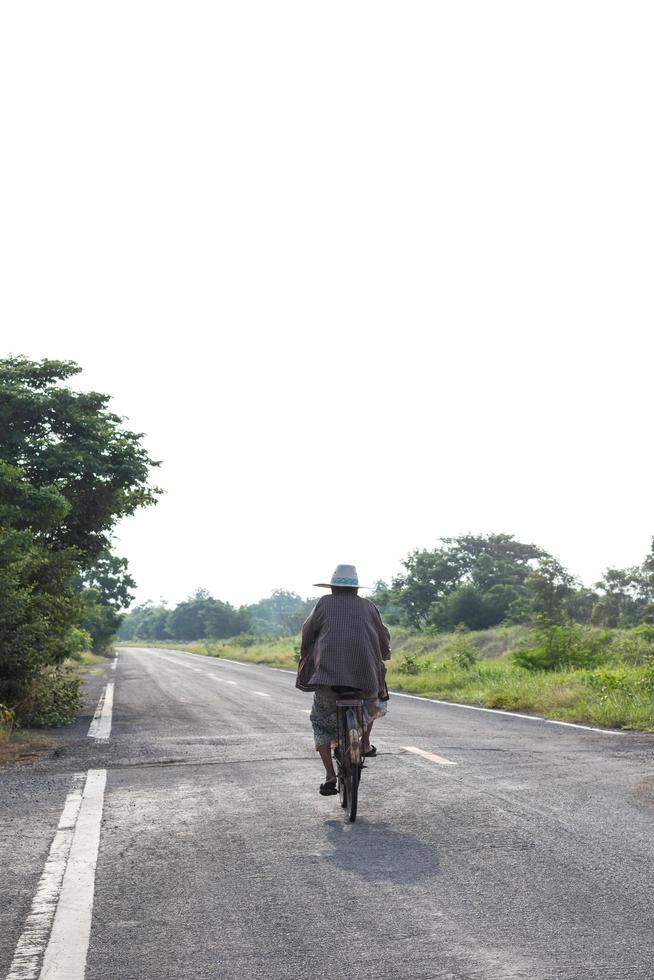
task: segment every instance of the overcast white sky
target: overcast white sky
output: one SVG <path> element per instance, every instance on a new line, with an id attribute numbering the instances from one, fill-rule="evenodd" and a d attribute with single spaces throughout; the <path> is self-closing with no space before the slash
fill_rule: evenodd
<path id="1" fill-rule="evenodd" d="M 457 533 L 506 531 L 551 550 L 589 584 L 608 566 L 641 562 L 654 532 L 652 496 L 652 355 L 654 7 L 646 2 L 307 2 L 46 2 L 0 7 L 2 352 L 76 359 L 85 369 L 78 385 L 106 392 L 164 464 L 155 479 L 168 491 L 159 506 L 122 523 L 117 550 L 129 558 L 140 598 L 181 600 L 200 584 L 233 603 L 254 601 L 279 586 L 306 594 L 340 562 L 356 563 L 363 582 L 392 577 L 409 551 Z"/>

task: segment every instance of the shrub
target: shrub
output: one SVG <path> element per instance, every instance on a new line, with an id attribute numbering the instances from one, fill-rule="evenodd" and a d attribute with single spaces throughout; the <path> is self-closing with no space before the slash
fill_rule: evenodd
<path id="1" fill-rule="evenodd" d="M 654 656 L 654 628 L 647 623 L 638 627 L 628 630 L 619 631 L 613 643 L 612 652 L 622 662 L 636 665 L 645 663 Z"/>
<path id="2" fill-rule="evenodd" d="M 536 644 L 522 646 L 513 651 L 511 658 L 518 665 L 530 670 L 555 670 L 565 668 L 593 668 L 606 659 L 608 646 L 611 640 L 611 634 L 606 631 L 589 632 L 573 624 L 564 625 L 548 624 L 536 628 L 531 632 Z"/>
<path id="3" fill-rule="evenodd" d="M 15 714 L 13 710 L 6 705 L 0 703 L 0 737 L 7 735 L 10 733 L 13 727 L 15 719 Z"/>
<path id="4" fill-rule="evenodd" d="M 17 721 L 23 726 L 32 727 L 56 727 L 68 724 L 73 720 L 77 709 L 83 701 L 81 694 L 81 682 L 74 672 L 64 666 L 49 666 L 42 669 L 33 679 L 27 694 L 17 707 L 16 712 Z"/>
<path id="5" fill-rule="evenodd" d="M 401 663 L 397 665 L 396 670 L 400 673 L 408 675 L 416 675 L 423 671 L 427 670 L 432 664 L 428 661 L 419 661 L 417 654 L 404 653 Z"/>
<path id="6" fill-rule="evenodd" d="M 639 669 L 624 667 L 608 668 L 597 670 L 589 674 L 587 680 L 588 685 L 597 692 L 600 700 L 607 700 L 614 694 L 618 693 L 629 698 L 654 695 L 654 661 L 643 668 Z"/>
<path id="7" fill-rule="evenodd" d="M 452 651 L 452 662 L 454 666 L 467 671 L 479 661 L 477 649 L 466 627 L 462 624 L 456 627 L 455 634 L 451 647 Z"/>

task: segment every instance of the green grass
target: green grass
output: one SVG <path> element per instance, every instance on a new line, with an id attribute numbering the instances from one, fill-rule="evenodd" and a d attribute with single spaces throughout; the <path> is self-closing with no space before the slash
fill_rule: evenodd
<path id="1" fill-rule="evenodd" d="M 89 651 L 84 651 L 76 654 L 66 662 L 71 666 L 78 666 L 83 668 L 88 667 L 94 667 L 101 664 L 106 664 L 108 658 L 101 655 L 95 654 Z"/>
<path id="2" fill-rule="evenodd" d="M 510 651 L 529 637 L 529 630 L 521 625 L 464 634 L 464 645 L 479 658 L 469 666 L 461 666 L 456 660 L 462 641 L 458 634 L 432 634 L 396 628 L 391 629 L 393 657 L 388 663 L 388 688 L 442 700 L 535 714 L 551 719 L 610 727 L 654 732 L 654 669 L 644 657 L 643 649 L 634 645 L 633 631 L 615 630 L 606 664 L 593 669 L 529 670 L 512 663 Z M 139 641 L 137 645 L 175 648 L 211 656 L 295 670 L 299 638 L 287 637 L 241 646 L 237 639 L 223 642 L 165 643 L 150 644 Z"/>

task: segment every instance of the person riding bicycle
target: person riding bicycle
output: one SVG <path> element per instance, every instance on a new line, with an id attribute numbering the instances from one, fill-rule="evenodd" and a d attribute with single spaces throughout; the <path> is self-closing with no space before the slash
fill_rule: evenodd
<path id="1" fill-rule="evenodd" d="M 367 723 L 363 733 L 363 755 L 370 757 L 376 755 L 376 748 L 369 741 L 373 720 L 386 714 L 388 695 L 385 679 L 386 669 L 383 661 L 390 659 L 390 635 L 374 602 L 357 594 L 360 587 L 355 566 L 342 564 L 337 566 L 329 583 L 313 583 L 317 587 L 331 589 L 331 594 L 321 597 L 303 625 L 301 647 L 296 686 L 300 690 L 314 693 L 313 704 L 310 715 L 315 745 L 325 769 L 326 777 L 319 791 L 321 795 L 336 795 L 337 789 L 331 751 L 332 743 L 337 737 L 336 700 L 347 689 L 361 690 L 365 705 L 365 719 Z"/>

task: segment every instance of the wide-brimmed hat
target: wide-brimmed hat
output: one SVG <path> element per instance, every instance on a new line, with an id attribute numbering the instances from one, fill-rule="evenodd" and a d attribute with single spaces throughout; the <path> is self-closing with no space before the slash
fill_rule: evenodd
<path id="1" fill-rule="evenodd" d="M 358 588 L 364 588 L 368 589 L 371 587 L 360 585 L 357 572 L 356 567 L 352 565 L 342 564 L 337 565 L 330 582 L 326 583 L 313 583 L 314 586 L 319 587 L 330 588 L 334 586 Z"/>

